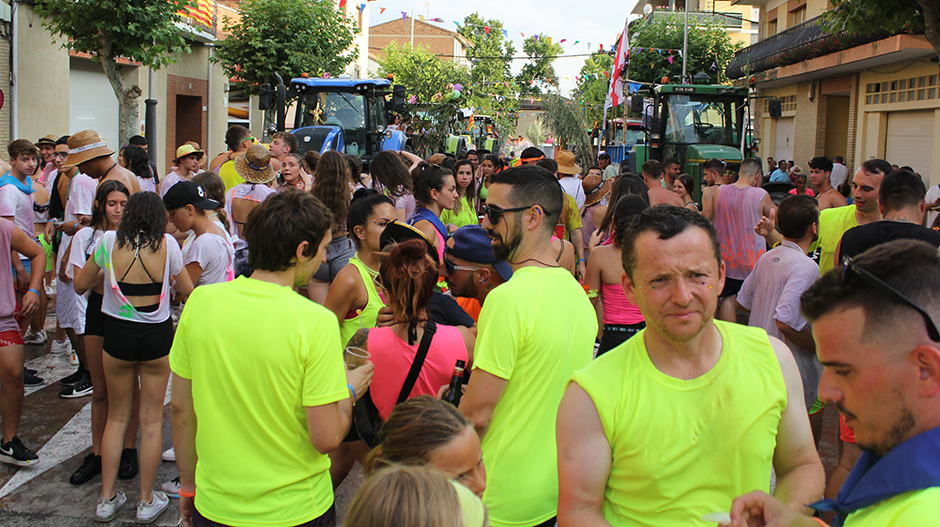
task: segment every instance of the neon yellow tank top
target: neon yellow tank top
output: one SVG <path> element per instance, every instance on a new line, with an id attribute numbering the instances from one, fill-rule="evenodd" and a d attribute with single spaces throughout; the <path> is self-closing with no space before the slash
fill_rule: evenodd
<path id="1" fill-rule="evenodd" d="M 756 489 L 768 492 L 778 423 L 787 403 L 785 383 L 775 354 L 763 329 L 715 321 L 723 343 L 722 354 L 713 368 L 703 376 L 687 381 L 670 377 L 657 370 L 649 358 L 644 341 L 645 330 L 574 374 L 573 378 L 593 399 L 612 450 L 612 464 L 605 491 L 603 515 L 614 526 L 621 525 L 659 527 L 663 525 L 708 526 L 701 518 L 705 513 L 728 511 L 734 498 Z"/>
<path id="2" fill-rule="evenodd" d="M 219 167 L 219 174 L 225 185 L 225 190 L 226 192 L 238 184 L 245 182 L 245 179 L 240 176 L 236 170 L 234 161 L 228 160 Z"/>
<path id="3" fill-rule="evenodd" d="M 478 225 L 479 223 L 475 210 L 471 203 L 468 201 L 467 196 L 460 198 L 461 206 L 461 211 L 458 213 L 454 211 L 445 209 L 441 213 L 441 221 L 446 225 L 451 223 L 459 227 L 470 225 Z"/>
<path id="4" fill-rule="evenodd" d="M 344 319 L 340 323 L 340 337 L 344 348 L 356 331 L 362 328 L 372 328 L 376 325 L 378 311 L 384 306 L 384 302 L 378 294 L 373 281 L 373 277 L 370 273 L 367 267 L 358 257 L 358 255 L 354 255 L 348 262 L 353 265 L 358 269 L 367 290 L 368 296 L 367 304 L 361 308 L 359 315 L 353 318 Z"/>

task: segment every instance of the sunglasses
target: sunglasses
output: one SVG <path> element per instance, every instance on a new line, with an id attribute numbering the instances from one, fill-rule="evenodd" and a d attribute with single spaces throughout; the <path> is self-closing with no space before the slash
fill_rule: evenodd
<path id="1" fill-rule="evenodd" d="M 843 269 L 841 277 L 841 283 L 845 285 L 847 273 L 852 272 L 856 273 L 866 284 L 870 285 L 896 303 L 912 308 L 921 315 L 925 322 L 928 333 L 932 341 L 940 342 L 940 333 L 929 314 L 923 309 L 894 288 L 889 285 L 869 272 L 855 265 L 850 257 L 845 257 L 843 260 Z"/>
<path id="2" fill-rule="evenodd" d="M 67 158 L 69 154 L 68 152 L 56 152 L 55 151 L 54 156 L 57 157 Z"/>
<path id="3" fill-rule="evenodd" d="M 523 207 L 507 208 L 502 208 L 494 205 L 484 204 L 482 208 L 484 213 L 491 224 L 497 225 L 504 214 L 510 212 L 518 212 L 527 210 L 535 204 Z M 547 211 L 544 212 L 547 215 L 552 214 Z"/>
<path id="4" fill-rule="evenodd" d="M 445 251 L 444 265 L 447 276 L 448 275 L 452 274 L 456 271 L 467 271 L 472 272 L 480 269 L 480 267 L 476 267 L 460 266 L 455 264 L 445 256 L 448 254 Z"/>

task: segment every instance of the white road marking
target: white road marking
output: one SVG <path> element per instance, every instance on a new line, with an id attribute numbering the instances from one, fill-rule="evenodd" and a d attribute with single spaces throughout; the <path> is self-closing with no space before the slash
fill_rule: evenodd
<path id="1" fill-rule="evenodd" d="M 38 386 L 29 386 L 25 387 L 25 395 L 27 396 L 50 385 L 57 383 L 63 378 L 75 372 L 77 367 L 70 364 L 69 359 L 70 354 L 66 353 L 56 355 L 47 353 L 25 362 L 25 366 L 38 371 L 37 376 L 45 380 L 43 384 Z"/>

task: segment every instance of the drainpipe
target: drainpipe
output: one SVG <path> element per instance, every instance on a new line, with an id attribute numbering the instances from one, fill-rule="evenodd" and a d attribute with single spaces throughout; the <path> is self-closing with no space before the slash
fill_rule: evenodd
<path id="1" fill-rule="evenodd" d="M 19 33 L 18 15 L 19 9 L 19 1 L 13 1 L 11 4 L 12 35 L 11 42 L 11 78 L 10 102 L 11 128 L 11 140 L 18 138 L 18 112 L 17 108 L 19 103 L 18 96 L 18 45 L 17 41 Z"/>
<path id="2" fill-rule="evenodd" d="M 156 128 L 157 124 L 157 115 L 156 111 L 157 101 L 155 98 L 155 77 L 153 69 L 149 68 L 149 98 L 145 100 L 146 109 L 145 112 L 145 135 L 148 145 L 148 156 L 152 163 L 156 163 L 157 157 L 157 151 L 156 138 L 157 132 Z"/>

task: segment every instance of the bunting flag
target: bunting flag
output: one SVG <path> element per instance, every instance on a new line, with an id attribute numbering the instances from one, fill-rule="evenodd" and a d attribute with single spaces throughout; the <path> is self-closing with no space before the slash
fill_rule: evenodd
<path id="1" fill-rule="evenodd" d="M 425 21 L 425 17 L 422 15 L 418 15 L 418 16 L 420 20 L 420 21 L 424 22 Z"/>
<path id="2" fill-rule="evenodd" d="M 347 4 L 347 0 L 339 0 L 339 8 L 344 10 Z"/>
<path id="3" fill-rule="evenodd" d="M 380 14 L 385 13 L 383 12 L 387 9 L 383 7 L 380 7 Z"/>
<path id="4" fill-rule="evenodd" d="M 537 33 L 535 36 L 534 34 L 534 41 L 537 42 L 538 42 L 539 36 Z"/>
<path id="5" fill-rule="evenodd" d="M 401 12 L 402 17 L 404 21 L 407 21 L 407 12 Z"/>
<path id="6" fill-rule="evenodd" d="M 565 42 L 568 39 L 561 39 L 559 42 L 560 44 Z"/>
<path id="7" fill-rule="evenodd" d="M 487 34 L 487 36 L 490 32 L 490 28 L 487 26 L 485 26 L 484 29 L 485 34 Z"/>
<path id="8" fill-rule="evenodd" d="M 508 30 L 504 29 L 502 31 L 504 35 L 504 36 L 508 38 Z"/>
<path id="9" fill-rule="evenodd" d="M 671 54 L 667 59 L 671 66 L 673 64 L 674 58 Z"/>
<path id="10" fill-rule="evenodd" d="M 362 14 L 366 6 L 366 5 L 364 2 L 363 4 L 359 4 L 358 9 L 359 7 L 360 14 Z"/>

